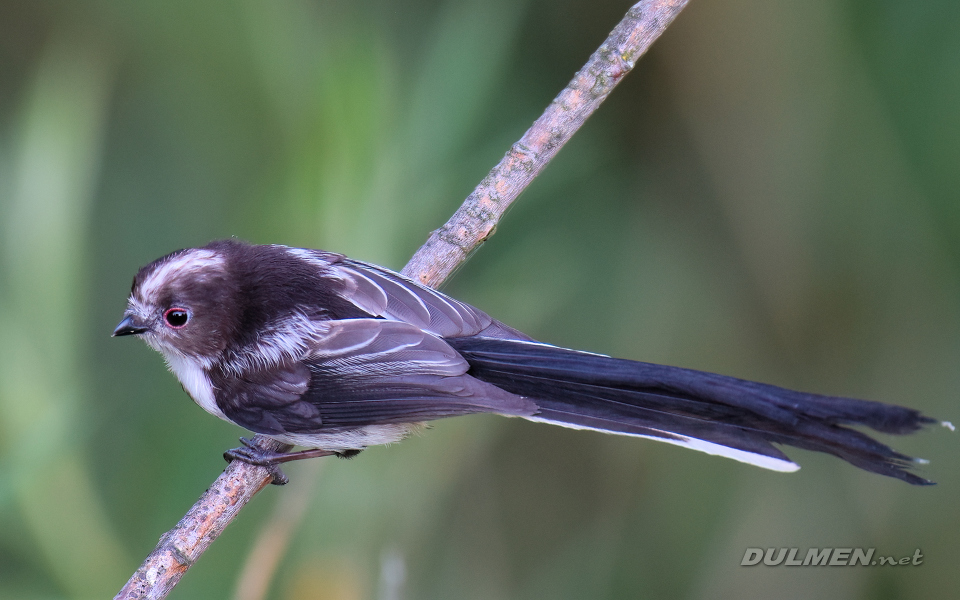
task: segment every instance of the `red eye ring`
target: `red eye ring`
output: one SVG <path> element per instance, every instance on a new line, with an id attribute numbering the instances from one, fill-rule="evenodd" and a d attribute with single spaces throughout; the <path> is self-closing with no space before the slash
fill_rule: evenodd
<path id="1" fill-rule="evenodd" d="M 174 329 L 181 329 L 189 322 L 190 315 L 186 309 L 178 307 L 173 307 L 165 311 L 164 316 L 164 320 L 168 326 Z"/>

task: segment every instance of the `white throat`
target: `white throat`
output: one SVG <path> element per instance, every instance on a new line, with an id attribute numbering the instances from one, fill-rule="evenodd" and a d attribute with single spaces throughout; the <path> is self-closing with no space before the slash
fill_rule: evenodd
<path id="1" fill-rule="evenodd" d="M 225 420 L 229 420 L 216 404 L 214 387 L 201 362 L 196 359 L 163 349 L 162 352 L 169 368 L 176 376 L 185 390 L 197 404 L 209 413 Z"/>

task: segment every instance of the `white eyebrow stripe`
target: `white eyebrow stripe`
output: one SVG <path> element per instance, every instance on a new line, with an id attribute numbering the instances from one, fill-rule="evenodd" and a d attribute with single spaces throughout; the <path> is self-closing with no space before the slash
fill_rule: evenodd
<path id="1" fill-rule="evenodd" d="M 212 268 L 222 268 L 225 259 L 217 252 L 207 249 L 191 249 L 161 264 L 141 282 L 138 291 L 140 298 L 145 300 L 156 299 L 165 283 L 169 282 L 175 276 L 181 276 L 188 273 L 193 273 Z"/>

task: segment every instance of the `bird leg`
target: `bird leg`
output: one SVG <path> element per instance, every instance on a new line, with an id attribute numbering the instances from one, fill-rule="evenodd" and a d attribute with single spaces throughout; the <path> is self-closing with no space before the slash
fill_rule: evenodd
<path id="1" fill-rule="evenodd" d="M 290 481 L 280 468 L 280 464 L 291 461 L 335 455 L 344 458 L 351 458 L 360 452 L 360 450 L 350 450 L 339 452 L 317 449 L 311 449 L 294 452 L 277 452 L 263 449 L 247 438 L 239 438 L 244 447 L 233 448 L 223 453 L 224 459 L 228 462 L 239 460 L 254 465 L 265 467 L 269 470 L 272 476 L 272 485 L 284 485 Z"/>

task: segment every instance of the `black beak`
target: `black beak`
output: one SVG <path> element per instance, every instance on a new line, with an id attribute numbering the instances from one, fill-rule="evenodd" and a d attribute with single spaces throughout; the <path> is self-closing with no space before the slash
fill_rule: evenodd
<path id="1" fill-rule="evenodd" d="M 132 315 L 125 317 L 118 325 L 112 334 L 112 337 L 141 334 L 149 330 L 149 328 L 138 323 Z"/>

